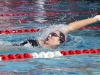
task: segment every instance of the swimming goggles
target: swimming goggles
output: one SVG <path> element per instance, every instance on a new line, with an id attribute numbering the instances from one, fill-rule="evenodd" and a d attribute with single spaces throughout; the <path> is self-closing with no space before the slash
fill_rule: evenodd
<path id="1" fill-rule="evenodd" d="M 65 35 L 61 32 L 60 31 L 60 36 L 59 36 L 55 33 L 54 32 L 49 34 L 52 36 L 59 37 L 60 41 L 60 43 L 64 43 L 66 40 L 65 39 Z"/>

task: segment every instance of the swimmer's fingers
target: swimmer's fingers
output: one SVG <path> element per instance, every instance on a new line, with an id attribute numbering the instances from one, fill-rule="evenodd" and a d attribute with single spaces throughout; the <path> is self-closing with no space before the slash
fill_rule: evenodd
<path id="1" fill-rule="evenodd" d="M 98 21 L 100 21 L 100 15 L 96 15 L 94 18 Z"/>

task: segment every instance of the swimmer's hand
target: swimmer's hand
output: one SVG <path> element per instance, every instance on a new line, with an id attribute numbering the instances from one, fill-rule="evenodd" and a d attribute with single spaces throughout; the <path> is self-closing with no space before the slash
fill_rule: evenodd
<path id="1" fill-rule="evenodd" d="M 96 15 L 94 18 L 98 21 L 100 21 L 100 15 Z"/>

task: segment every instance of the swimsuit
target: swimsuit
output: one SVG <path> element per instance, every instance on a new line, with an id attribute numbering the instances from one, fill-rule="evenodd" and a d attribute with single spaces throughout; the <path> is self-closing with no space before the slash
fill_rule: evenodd
<path id="1" fill-rule="evenodd" d="M 23 46 L 28 43 L 32 45 L 34 48 L 34 46 L 38 46 L 39 44 L 37 40 L 26 40 L 28 41 L 25 41 L 19 45 L 22 46 Z"/>
<path id="2" fill-rule="evenodd" d="M 13 46 L 23 46 L 29 44 L 34 47 L 37 46 L 39 46 L 39 44 L 37 40 L 27 40 L 19 44 L 13 44 Z"/>

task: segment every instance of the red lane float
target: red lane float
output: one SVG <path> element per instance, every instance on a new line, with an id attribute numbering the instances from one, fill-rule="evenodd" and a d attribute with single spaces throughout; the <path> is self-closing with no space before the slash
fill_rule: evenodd
<path id="1" fill-rule="evenodd" d="M 34 29 L 24 29 L 12 30 L 0 30 L 0 34 L 11 34 L 24 33 L 32 33 L 39 32 L 40 29 L 36 29 L 32 28 Z M 84 27 L 80 28 L 80 30 L 84 30 L 86 29 L 93 30 L 91 29 L 96 30 L 100 29 L 100 26 L 86 26 L 88 27 Z"/>
<path id="2" fill-rule="evenodd" d="M 0 30 L 0 34 L 11 34 L 24 33 L 34 33 L 39 31 L 41 29 L 36 29 L 32 28 L 34 29 L 24 29 L 12 30 Z"/>
<path id="3" fill-rule="evenodd" d="M 97 11 L 90 11 L 92 12 L 88 11 L 75 11 L 69 12 L 71 11 L 67 12 L 69 11 L 61 12 L 46 12 L 43 14 L 44 13 L 39 13 L 40 14 L 47 16 L 57 15 L 62 14 L 88 14 L 95 13 L 99 14 L 100 12 L 100 10 L 95 10 Z M 29 13 L 21 12 L 23 13 L 6 13 L 8 14 L 1 13 L 0 15 L 1 17 L 5 17 L 8 16 L 6 17 L 10 16 L 8 17 L 15 16 L 39 16 L 37 15 L 39 14 L 35 12 Z"/>
<path id="4" fill-rule="evenodd" d="M 13 54 L 3 55 L 5 54 L 1 55 L 0 56 L 0 60 L 5 60 L 18 59 L 32 58 L 51 58 L 55 57 L 64 56 L 77 55 L 90 54 L 100 54 L 100 48 L 98 49 L 91 49 L 77 50 L 73 50 L 65 51 L 67 50 L 58 51 L 50 52 L 46 52 L 34 53 L 36 52 L 32 53 L 28 53 L 20 54 L 22 53 L 17 54 Z"/>
<path id="5" fill-rule="evenodd" d="M 87 29 L 92 30 L 96 30 L 100 29 L 100 26 L 88 26 L 80 28 L 80 30 L 84 30 Z"/>

